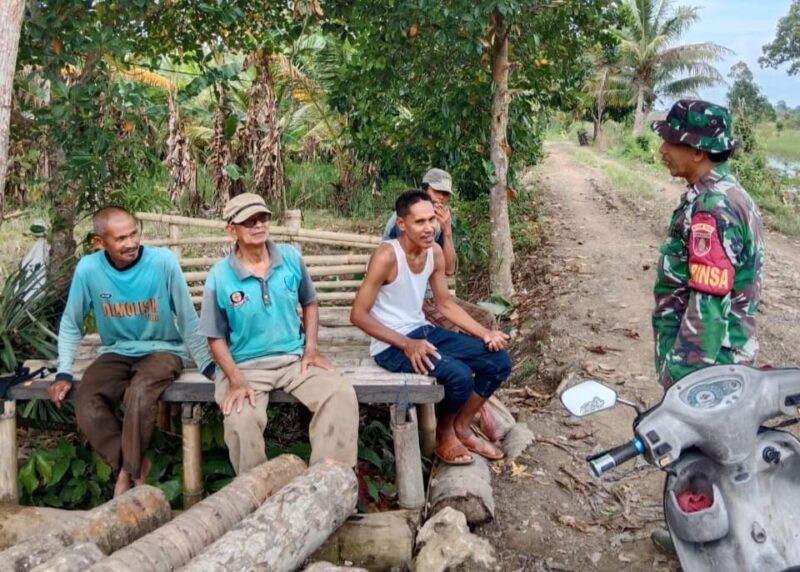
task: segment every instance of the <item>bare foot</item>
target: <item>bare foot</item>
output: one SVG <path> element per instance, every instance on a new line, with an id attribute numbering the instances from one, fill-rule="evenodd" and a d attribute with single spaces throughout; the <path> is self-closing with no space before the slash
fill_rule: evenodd
<path id="1" fill-rule="evenodd" d="M 115 484 L 113 497 L 117 497 L 123 494 L 132 488 L 132 483 L 130 473 L 123 469 L 120 469 L 118 477 Z"/>
<path id="2" fill-rule="evenodd" d="M 141 462 L 140 475 L 139 479 L 133 479 L 133 486 L 140 486 L 147 483 L 148 475 L 152 465 L 148 457 L 144 456 Z"/>

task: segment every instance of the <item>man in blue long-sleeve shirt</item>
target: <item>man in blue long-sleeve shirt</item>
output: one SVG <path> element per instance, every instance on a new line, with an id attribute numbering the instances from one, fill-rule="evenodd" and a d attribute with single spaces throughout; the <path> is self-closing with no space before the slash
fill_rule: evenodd
<path id="1" fill-rule="evenodd" d="M 82 258 L 76 268 L 58 335 L 58 372 L 49 392 L 51 400 L 60 407 L 72 387 L 73 366 L 83 333 L 84 318 L 93 311 L 101 340 L 100 355 L 83 373 L 76 395 L 76 417 L 78 425 L 93 447 L 118 473 L 114 496 L 146 481 L 149 463 L 144 456 L 155 424 L 158 398 L 171 381 L 177 378 L 190 354 L 198 366 L 207 376 L 212 377 L 214 368 L 205 339 L 198 335 L 198 318 L 177 259 L 168 249 L 141 246 L 137 222 L 129 212 L 119 207 L 108 207 L 97 211 L 93 220 L 96 246 L 103 250 Z M 119 400 L 125 404 L 125 417 L 120 421 L 115 413 Z"/>

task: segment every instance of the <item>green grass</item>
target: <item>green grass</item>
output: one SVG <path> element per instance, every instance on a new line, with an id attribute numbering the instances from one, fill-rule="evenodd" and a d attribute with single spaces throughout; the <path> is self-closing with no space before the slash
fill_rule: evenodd
<path id="1" fill-rule="evenodd" d="M 768 156 L 784 160 L 800 162 L 800 129 L 784 129 L 779 133 L 772 124 L 758 126 L 756 131 L 759 142 L 766 152 Z"/>
<path id="2" fill-rule="evenodd" d="M 586 148 L 574 148 L 569 151 L 578 161 L 589 166 L 603 171 L 608 178 L 613 190 L 624 196 L 635 199 L 642 199 L 653 202 L 657 198 L 652 179 L 641 175 L 643 163 L 617 157 L 605 159 L 596 152 Z"/>

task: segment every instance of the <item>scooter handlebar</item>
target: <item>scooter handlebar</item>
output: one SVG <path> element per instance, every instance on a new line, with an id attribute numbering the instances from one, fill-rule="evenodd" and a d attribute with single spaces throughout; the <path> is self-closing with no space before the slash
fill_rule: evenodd
<path id="1" fill-rule="evenodd" d="M 633 440 L 627 443 L 597 454 L 587 457 L 587 459 L 595 476 L 600 476 L 606 472 L 636 457 L 644 452 L 644 445 L 638 438 L 634 438 Z"/>

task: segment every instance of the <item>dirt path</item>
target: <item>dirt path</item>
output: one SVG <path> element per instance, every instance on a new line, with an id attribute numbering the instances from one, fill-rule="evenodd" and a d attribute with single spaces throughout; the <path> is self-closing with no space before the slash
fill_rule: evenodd
<path id="1" fill-rule="evenodd" d="M 662 396 L 654 377 L 650 320 L 652 289 L 659 246 L 683 185 L 666 177 L 654 183 L 659 199 L 642 203 L 615 193 L 602 171 L 580 163 L 570 155 L 571 144 L 548 144 L 546 161 L 532 174 L 545 190 L 539 218 L 545 242 L 531 264 L 517 264 L 518 282 L 523 288 L 518 341 L 541 356 L 534 388 L 508 389 L 506 399 L 517 406 L 537 436 L 537 442 L 519 460 L 515 472 L 506 467 L 496 477 L 497 520 L 479 531 L 499 549 L 503 570 L 676 570 L 677 562 L 656 552 L 649 539 L 650 530 L 661 525 L 661 474 L 640 459 L 599 480 L 591 476 L 584 455 L 627 441 L 631 435 L 632 410 L 622 407 L 582 420 L 571 418 L 556 400 L 546 400 L 562 384 L 581 376 L 601 379 L 616 387 L 624 396 L 651 405 Z M 761 363 L 781 365 L 800 362 L 795 348 L 800 348 L 800 291 L 796 287 L 800 270 L 800 242 L 769 232 L 763 309 L 760 316 Z"/>

